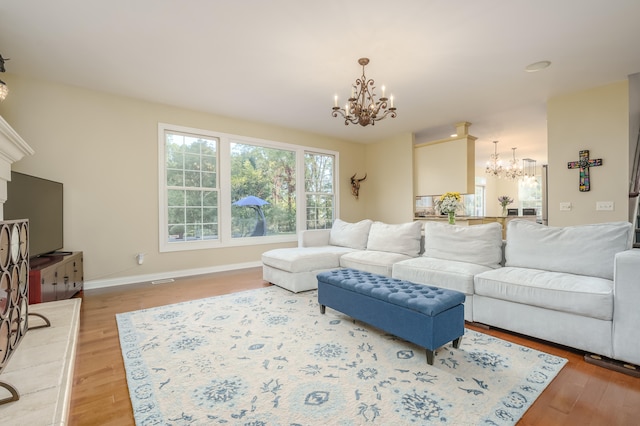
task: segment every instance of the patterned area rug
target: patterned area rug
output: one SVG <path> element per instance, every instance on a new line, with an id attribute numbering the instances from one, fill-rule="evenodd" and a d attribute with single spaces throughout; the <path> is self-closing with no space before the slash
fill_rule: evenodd
<path id="1" fill-rule="evenodd" d="M 117 318 L 130 395 L 137 425 L 357 425 L 364 424 L 395 425 L 444 424 L 448 425 L 515 424 L 565 364 L 567 360 L 467 329 L 458 350 L 449 345 L 437 350 L 433 366 L 429 366 L 423 349 L 329 309 L 325 315 L 320 314 L 315 291 L 293 294 L 276 286 L 121 314 Z"/>

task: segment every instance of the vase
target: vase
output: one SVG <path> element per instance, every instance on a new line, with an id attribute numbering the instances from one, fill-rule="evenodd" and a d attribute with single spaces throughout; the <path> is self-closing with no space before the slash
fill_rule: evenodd
<path id="1" fill-rule="evenodd" d="M 508 211 L 507 206 L 502 206 L 502 216 L 505 217 L 508 215 Z"/>
<path id="2" fill-rule="evenodd" d="M 455 225 L 455 212 L 448 212 L 448 223 L 452 225 Z"/>

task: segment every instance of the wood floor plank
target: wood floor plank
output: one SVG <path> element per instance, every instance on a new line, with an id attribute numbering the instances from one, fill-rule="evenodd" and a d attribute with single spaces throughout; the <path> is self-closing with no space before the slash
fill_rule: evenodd
<path id="1" fill-rule="evenodd" d="M 144 283 L 86 291 L 78 296 L 83 298 L 69 419 L 69 425 L 128 426 L 134 423 L 118 336 L 115 314 L 263 287 L 270 285 L 262 280 L 262 268 L 246 269 L 177 279 L 172 283 L 158 284 Z M 581 352 L 500 330 L 482 328 L 469 323 L 468 328 L 516 343 L 568 359 L 568 363 L 518 423 L 519 426 L 540 425 L 588 425 L 627 426 L 639 424 L 640 414 L 640 379 L 586 363 Z"/>

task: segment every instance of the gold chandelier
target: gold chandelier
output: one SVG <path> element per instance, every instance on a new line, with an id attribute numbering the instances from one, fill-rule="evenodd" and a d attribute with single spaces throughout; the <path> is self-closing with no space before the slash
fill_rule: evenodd
<path id="1" fill-rule="evenodd" d="M 396 110 L 393 95 L 389 98 L 385 97 L 385 87 L 381 86 L 382 96 L 376 101 L 375 99 L 376 95 L 373 91 L 375 88 L 373 79 L 366 79 L 364 69 L 369 62 L 369 58 L 361 58 L 357 61 L 362 67 L 362 76 L 358 79 L 352 87 L 352 92 L 344 108 L 338 107 L 338 96 L 335 94 L 332 116 L 337 118 L 340 114 L 345 120 L 345 126 L 350 123 L 359 124 L 364 127 L 370 124 L 374 125 L 376 121 L 381 120 L 388 116 L 396 118 Z"/>

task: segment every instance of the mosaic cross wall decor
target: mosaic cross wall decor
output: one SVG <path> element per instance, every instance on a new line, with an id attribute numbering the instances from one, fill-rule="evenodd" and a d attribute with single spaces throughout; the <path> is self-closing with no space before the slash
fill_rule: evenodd
<path id="1" fill-rule="evenodd" d="M 602 164 L 602 159 L 589 159 L 589 150 L 580 150 L 579 153 L 579 160 L 577 161 L 568 162 L 568 169 L 574 169 L 578 168 L 580 173 L 579 188 L 579 192 L 588 192 L 590 189 L 590 180 L 589 171 L 590 167 L 601 166 Z"/>

